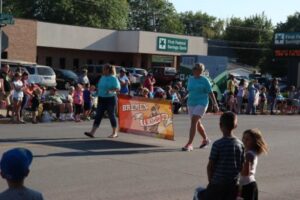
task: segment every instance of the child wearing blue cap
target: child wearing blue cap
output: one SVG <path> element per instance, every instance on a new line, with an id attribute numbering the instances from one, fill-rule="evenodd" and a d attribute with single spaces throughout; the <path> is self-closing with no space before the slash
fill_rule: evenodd
<path id="1" fill-rule="evenodd" d="M 3 154 L 0 162 L 1 174 L 2 178 L 6 179 L 8 185 L 8 189 L 0 193 L 0 200 L 9 200 L 7 199 L 16 200 L 43 200 L 42 194 L 38 192 L 28 188 L 24 186 L 24 179 L 28 176 L 29 172 L 29 168 L 33 158 L 32 152 L 27 149 L 23 148 L 15 148 L 8 151 Z"/>

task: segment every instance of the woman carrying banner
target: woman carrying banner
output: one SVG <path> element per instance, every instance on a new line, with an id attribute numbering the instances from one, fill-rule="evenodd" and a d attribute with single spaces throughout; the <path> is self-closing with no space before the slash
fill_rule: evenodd
<path id="1" fill-rule="evenodd" d="M 97 87 L 98 103 L 97 110 L 93 126 L 91 131 L 89 132 L 85 132 L 84 134 L 89 137 L 94 138 L 95 133 L 99 126 L 104 115 L 105 111 L 107 111 L 110 121 L 112 128 L 112 134 L 108 137 L 113 138 L 114 138 L 118 137 L 117 128 L 117 122 L 115 112 L 116 114 L 117 98 L 117 93 L 120 89 L 120 84 L 117 78 L 116 77 L 115 67 L 109 64 L 106 64 L 104 68 L 103 74 L 98 83 Z"/>
<path id="2" fill-rule="evenodd" d="M 187 89 L 189 93 L 187 104 L 188 106 L 188 110 L 191 120 L 190 130 L 188 143 L 182 148 L 182 151 L 192 151 L 193 149 L 192 143 L 197 129 L 203 140 L 199 148 L 205 148 L 210 142 L 208 138 L 203 125 L 201 121 L 207 109 L 209 102 L 208 96 L 212 101 L 214 110 L 218 113 L 219 109 L 216 99 L 214 95 L 209 81 L 206 77 L 202 75 L 205 69 L 204 65 L 200 63 L 196 63 L 193 69 L 193 76 L 190 77 L 188 81 Z"/>

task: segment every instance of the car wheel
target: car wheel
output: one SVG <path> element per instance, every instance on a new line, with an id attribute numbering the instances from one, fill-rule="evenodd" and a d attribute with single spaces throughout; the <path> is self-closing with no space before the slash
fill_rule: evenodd
<path id="1" fill-rule="evenodd" d="M 64 86 L 64 87 L 67 91 L 70 87 L 71 86 L 69 82 L 66 82 Z"/>

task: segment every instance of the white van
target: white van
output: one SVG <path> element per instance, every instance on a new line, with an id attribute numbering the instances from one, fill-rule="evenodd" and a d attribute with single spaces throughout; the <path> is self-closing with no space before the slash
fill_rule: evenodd
<path id="1" fill-rule="evenodd" d="M 50 87 L 54 87 L 57 85 L 56 80 L 56 75 L 54 71 L 51 67 L 47 66 L 34 64 L 35 65 L 23 65 L 24 68 L 28 71 L 29 75 L 29 81 L 34 83 L 39 84 L 43 86 Z"/>

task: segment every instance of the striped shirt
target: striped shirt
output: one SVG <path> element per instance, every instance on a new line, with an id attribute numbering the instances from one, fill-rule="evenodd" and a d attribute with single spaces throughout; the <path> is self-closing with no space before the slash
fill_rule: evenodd
<path id="1" fill-rule="evenodd" d="M 238 182 L 239 172 L 241 171 L 242 165 L 244 161 L 244 147 L 242 142 L 238 139 L 234 137 L 224 137 L 214 142 L 211 151 L 209 159 L 214 162 L 214 169 L 211 184 L 235 184 Z"/>

